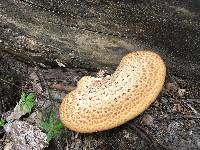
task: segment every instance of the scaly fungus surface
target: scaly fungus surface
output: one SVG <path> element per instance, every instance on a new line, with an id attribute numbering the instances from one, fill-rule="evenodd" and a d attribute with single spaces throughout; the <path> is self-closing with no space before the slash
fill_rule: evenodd
<path id="1" fill-rule="evenodd" d="M 65 126 L 72 130 L 83 133 L 89 133 L 106 130 L 116 127 L 134 118 L 144 111 L 156 98 L 159 94 L 162 89 L 165 80 L 166 70 L 165 64 L 159 55 L 153 52 L 149 51 L 139 51 L 135 52 L 132 52 L 125 56 L 121 61 L 117 69 L 111 76 L 107 76 L 103 78 L 97 78 L 89 76 L 84 77 L 77 83 L 77 88 L 65 96 L 60 108 L 60 114 L 61 120 Z"/>

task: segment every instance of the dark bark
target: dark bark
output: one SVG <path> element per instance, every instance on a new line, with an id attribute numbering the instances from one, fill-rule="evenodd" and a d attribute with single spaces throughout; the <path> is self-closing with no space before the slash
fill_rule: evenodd
<path id="1" fill-rule="evenodd" d="M 159 0 L 147 1 L 106 1 L 102 2 L 97 0 L 93 1 L 86 0 L 81 2 L 56 0 L 54 1 L 30 0 L 1 0 L 0 3 L 0 49 L 6 51 L 15 55 L 22 60 L 32 63 L 32 60 L 41 64 L 54 66 L 63 64 L 68 67 L 77 67 L 91 69 L 99 69 L 105 67 L 112 69 L 116 67 L 122 57 L 131 50 L 150 48 L 161 54 L 165 60 L 169 70 L 179 76 L 195 79 L 200 78 L 200 22 L 199 10 L 200 4 L 200 0 L 178 1 L 157 1 Z"/>

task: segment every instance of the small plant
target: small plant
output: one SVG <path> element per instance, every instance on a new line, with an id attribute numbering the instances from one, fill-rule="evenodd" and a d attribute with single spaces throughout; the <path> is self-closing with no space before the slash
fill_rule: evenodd
<path id="1" fill-rule="evenodd" d="M 5 125 L 6 121 L 4 119 L 0 119 L 0 127 L 3 127 Z"/>
<path id="2" fill-rule="evenodd" d="M 44 122 L 42 125 L 42 127 L 45 131 L 47 134 L 47 141 L 49 142 L 51 139 L 59 134 L 60 134 L 61 130 L 63 127 L 63 125 L 60 120 L 56 120 L 55 116 L 55 112 L 51 112 L 50 117 L 48 121 L 49 122 Z"/>
<path id="3" fill-rule="evenodd" d="M 31 111 L 31 110 L 36 103 L 35 104 L 36 93 L 32 92 L 27 94 L 23 92 L 21 95 L 21 97 L 19 103 L 21 111 L 25 113 L 30 113 Z"/>

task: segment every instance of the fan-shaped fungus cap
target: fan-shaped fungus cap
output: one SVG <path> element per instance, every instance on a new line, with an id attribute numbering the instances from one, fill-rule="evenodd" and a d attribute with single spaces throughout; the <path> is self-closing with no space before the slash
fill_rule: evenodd
<path id="1" fill-rule="evenodd" d="M 133 52 L 125 56 L 121 61 L 118 67 L 114 73 L 110 76 L 103 78 L 96 78 L 88 76 L 83 77 L 78 83 L 76 89 L 68 94 L 64 99 L 61 105 L 60 110 L 60 114 L 61 120 L 65 126 L 72 130 L 83 133 L 89 133 L 106 130 L 116 127 L 132 119 L 137 116 L 141 113 L 153 102 L 159 94 L 162 89 L 164 83 L 166 72 L 166 68 L 164 63 L 160 56 L 153 52 L 147 51 L 136 51 L 138 52 Z"/>

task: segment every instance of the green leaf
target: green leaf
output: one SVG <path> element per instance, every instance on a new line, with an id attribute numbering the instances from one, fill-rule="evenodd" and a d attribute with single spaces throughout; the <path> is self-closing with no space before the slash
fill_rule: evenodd
<path id="1" fill-rule="evenodd" d="M 63 125 L 61 121 L 60 120 L 56 120 L 55 116 L 55 112 L 51 112 L 50 115 L 48 122 L 44 122 L 42 125 L 42 127 L 45 131 L 47 134 L 47 140 L 49 141 L 54 137 L 60 133 L 62 128 L 63 128 Z"/>
<path id="2" fill-rule="evenodd" d="M 52 132 L 48 132 L 47 135 L 47 141 L 49 142 L 53 137 L 53 133 Z"/>
<path id="3" fill-rule="evenodd" d="M 52 126 L 53 125 L 55 121 L 55 112 L 51 112 L 49 122 Z"/>
<path id="4" fill-rule="evenodd" d="M 48 122 L 44 122 L 42 125 L 42 129 L 44 129 L 47 133 L 50 129 L 50 127 L 48 123 Z"/>
<path id="5" fill-rule="evenodd" d="M 25 101 L 26 94 L 23 92 L 22 91 L 21 97 L 19 103 L 23 103 L 21 102 Z"/>
<path id="6" fill-rule="evenodd" d="M 3 127 L 5 125 L 6 121 L 2 119 L 0 121 L 0 127 Z"/>
<path id="7" fill-rule="evenodd" d="M 31 111 L 31 110 L 35 104 L 36 93 L 32 93 L 34 92 L 27 94 L 23 92 L 21 95 L 21 98 L 19 102 L 20 107 L 22 112 L 26 113 L 30 113 Z"/>
<path id="8" fill-rule="evenodd" d="M 63 128 L 63 125 L 61 121 L 60 120 L 55 123 L 55 128 L 53 129 L 59 129 Z"/>
<path id="9" fill-rule="evenodd" d="M 56 135 L 60 133 L 60 132 L 63 127 L 63 125 L 61 121 L 60 120 L 56 122 L 53 129 L 54 133 L 55 135 L 56 133 Z"/>
<path id="10" fill-rule="evenodd" d="M 32 92 L 33 93 L 29 93 L 26 98 L 26 99 L 31 100 L 35 99 L 36 95 L 36 93 Z"/>

